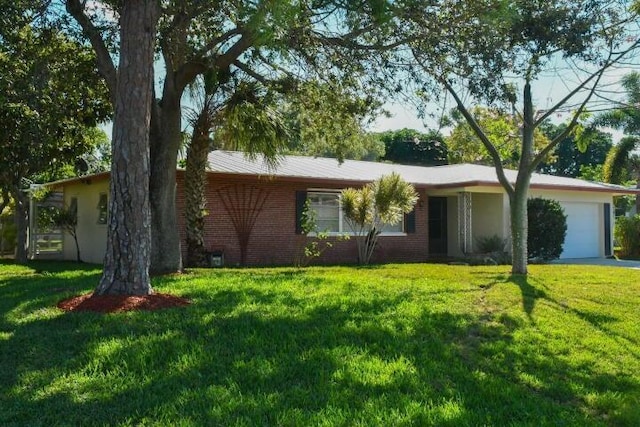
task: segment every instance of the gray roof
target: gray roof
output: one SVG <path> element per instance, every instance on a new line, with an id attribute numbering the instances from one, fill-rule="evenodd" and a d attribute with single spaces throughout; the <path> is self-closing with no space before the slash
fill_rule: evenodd
<path id="1" fill-rule="evenodd" d="M 421 187 L 447 188 L 486 185 L 500 185 L 494 168 L 489 166 L 466 164 L 426 167 L 362 161 L 346 160 L 341 163 L 332 158 L 293 156 L 281 156 L 276 167 L 270 167 L 260 155 L 253 161 L 240 152 L 214 151 L 208 157 L 210 172 L 216 173 L 281 177 L 295 179 L 319 181 L 371 182 L 382 176 L 395 172 L 401 175 L 405 181 Z M 533 173 L 531 180 L 531 188 L 542 188 L 604 192 L 620 194 L 634 194 L 634 190 L 615 185 L 591 182 L 584 180 Z M 517 170 L 506 170 L 506 175 L 510 182 L 515 182 Z"/>

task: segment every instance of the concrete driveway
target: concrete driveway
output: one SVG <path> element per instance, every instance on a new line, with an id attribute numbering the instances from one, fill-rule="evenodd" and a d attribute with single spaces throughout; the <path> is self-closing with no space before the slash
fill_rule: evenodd
<path id="1" fill-rule="evenodd" d="M 589 265 L 593 265 L 612 266 L 629 268 L 638 269 L 640 270 L 640 261 L 632 260 L 621 260 L 613 258 L 582 258 L 578 259 L 561 259 L 553 261 L 553 263 L 558 264 L 566 264 Z"/>

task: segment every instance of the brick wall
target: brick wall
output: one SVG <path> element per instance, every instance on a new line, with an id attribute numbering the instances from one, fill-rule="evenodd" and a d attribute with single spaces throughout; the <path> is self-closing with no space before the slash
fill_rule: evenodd
<path id="1" fill-rule="evenodd" d="M 255 178 L 233 177 L 209 174 L 207 192 L 207 207 L 208 215 L 205 220 L 205 242 L 209 250 L 224 250 L 225 264 L 229 266 L 239 265 L 240 261 L 240 248 L 232 221 L 222 204 L 218 191 L 232 185 L 249 185 L 256 191 L 268 192 L 268 196 L 262 210 L 258 216 L 249 241 L 247 252 L 247 265 L 291 265 L 304 247 L 306 239 L 312 239 L 295 233 L 295 191 L 305 191 L 310 188 L 341 189 L 337 185 L 286 181 L 267 178 Z M 418 190 L 422 206 L 416 206 L 416 232 L 402 236 L 380 236 L 373 258 L 373 262 L 417 262 L 426 260 L 428 253 L 427 226 L 427 204 L 424 190 Z M 325 264 L 344 264 L 357 262 L 356 240 L 341 241 L 331 238 L 333 246 L 325 251 L 314 263 Z M 177 182 L 177 199 L 178 219 L 184 256 L 186 251 L 185 236 L 184 200 L 183 183 L 184 175 L 179 172 Z"/>

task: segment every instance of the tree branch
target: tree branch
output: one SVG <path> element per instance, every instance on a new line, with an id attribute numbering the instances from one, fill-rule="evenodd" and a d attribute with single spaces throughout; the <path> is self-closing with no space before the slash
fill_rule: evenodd
<path id="1" fill-rule="evenodd" d="M 603 67 L 593 74 L 561 101 L 552 107 L 542 118 L 547 117 L 554 112 L 580 90 L 585 87 L 588 82 L 594 79 L 595 80 L 586 98 L 580 105 L 578 109 L 573 115 L 572 119 L 563 132 L 558 135 L 539 153 L 535 157 L 529 167 L 529 172 L 533 172 L 538 165 L 542 162 L 561 141 L 571 133 L 577 124 L 580 116 L 585 110 L 587 104 L 593 96 L 606 70 L 617 62 L 625 55 L 637 46 L 639 42 L 635 42 L 631 47 L 620 54 L 614 60 L 610 60 L 614 52 L 610 52 L 607 61 Z M 542 123 L 540 118 L 535 123 L 536 127 Z"/>
<path id="2" fill-rule="evenodd" d="M 474 132 L 488 151 L 494 164 L 499 182 L 501 183 L 507 193 L 511 196 L 515 191 L 512 184 L 508 181 L 502 165 L 502 160 L 497 150 L 485 134 L 480 126 L 466 107 L 451 84 L 443 77 L 438 77 L 437 80 L 441 82 L 454 99 L 458 109 Z"/>
<path id="3" fill-rule="evenodd" d="M 373 43 L 375 44 L 364 44 L 353 41 L 350 35 L 347 35 L 339 37 L 327 37 L 317 32 L 314 32 L 318 39 L 330 45 L 335 46 L 364 51 L 374 51 L 379 52 L 392 50 L 400 46 L 404 45 L 414 39 L 410 38 L 401 39 L 389 44 Z"/>
<path id="4" fill-rule="evenodd" d="M 534 127 L 538 126 L 554 113 L 557 110 L 586 86 L 596 77 L 599 81 L 603 73 L 622 59 L 625 55 L 634 50 L 640 45 L 640 40 L 635 42 L 628 48 L 624 51 L 618 54 L 616 58 L 612 60 L 613 52 L 610 52 L 607 61 L 600 69 L 595 72 L 552 107 L 548 110 L 534 123 Z M 592 89 L 589 94 L 589 98 L 593 95 L 594 89 Z"/>
<path id="5" fill-rule="evenodd" d="M 242 35 L 242 30 L 238 27 L 232 29 L 227 31 L 219 36 L 213 39 L 202 48 L 200 56 L 205 57 L 209 51 L 213 50 L 216 46 L 225 42 L 235 36 Z"/>
<path id="6" fill-rule="evenodd" d="M 246 64 L 236 59 L 233 63 L 236 67 L 257 81 L 261 83 L 266 86 L 267 86 L 276 82 L 268 79 L 262 75 L 257 72 L 253 70 Z"/>
<path id="7" fill-rule="evenodd" d="M 85 36 L 87 36 L 96 54 L 98 66 L 98 70 L 105 80 L 109 91 L 112 104 L 115 105 L 115 95 L 117 83 L 117 70 L 107 48 L 98 28 L 93 23 L 84 10 L 84 1 L 78 0 L 66 0 L 66 10 L 78 23 L 81 27 Z"/>
<path id="8" fill-rule="evenodd" d="M 185 63 L 176 71 L 176 87 L 180 90 L 184 89 L 196 76 L 203 73 L 208 69 L 223 69 L 227 68 L 237 60 L 253 43 L 253 39 L 250 34 L 239 30 L 238 34 L 242 34 L 241 38 L 224 53 L 209 61 L 207 57 L 200 57 Z"/>

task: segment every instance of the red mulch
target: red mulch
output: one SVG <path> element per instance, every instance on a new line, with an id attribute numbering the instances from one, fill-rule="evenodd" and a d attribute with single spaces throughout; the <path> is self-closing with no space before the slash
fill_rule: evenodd
<path id="1" fill-rule="evenodd" d="M 187 299 L 168 294 L 156 293 L 143 296 L 117 295 L 105 295 L 99 296 L 92 293 L 73 297 L 59 302 L 56 307 L 66 311 L 91 311 L 103 313 L 107 313 L 138 310 L 154 310 L 166 308 L 186 306 L 191 303 Z"/>

